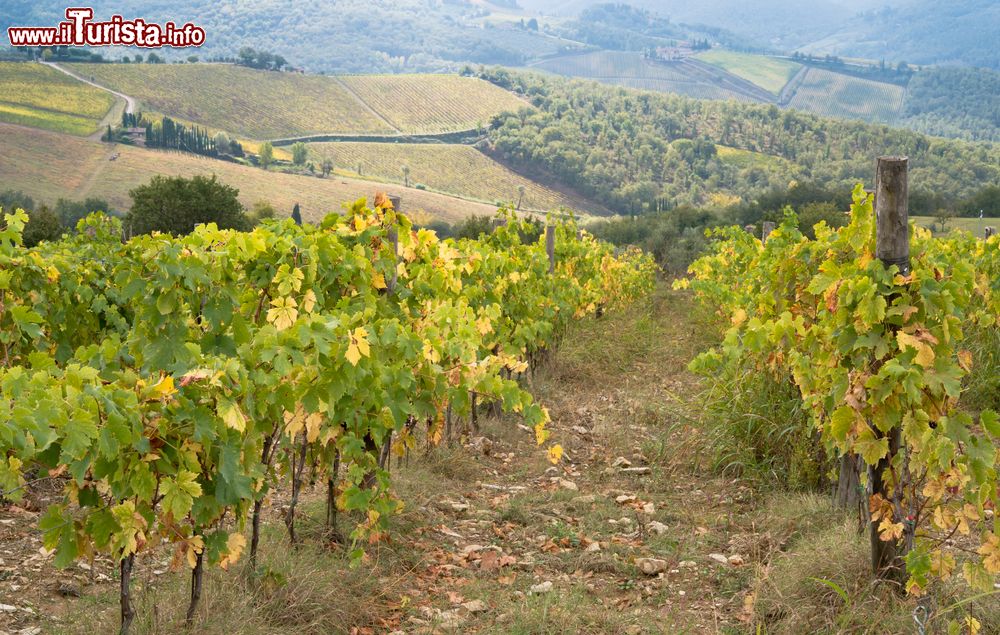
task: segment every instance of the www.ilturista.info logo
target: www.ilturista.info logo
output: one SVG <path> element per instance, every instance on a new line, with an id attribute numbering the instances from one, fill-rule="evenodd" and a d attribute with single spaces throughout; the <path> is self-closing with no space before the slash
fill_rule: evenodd
<path id="1" fill-rule="evenodd" d="M 136 46 L 149 48 L 201 46 L 205 40 L 205 30 L 190 23 L 178 27 L 173 21 L 162 24 L 147 22 L 143 19 L 125 20 L 121 15 L 113 15 L 109 21 L 93 22 L 93 8 L 73 7 L 65 10 L 66 20 L 53 27 L 8 27 L 8 36 L 12 46 Z"/>

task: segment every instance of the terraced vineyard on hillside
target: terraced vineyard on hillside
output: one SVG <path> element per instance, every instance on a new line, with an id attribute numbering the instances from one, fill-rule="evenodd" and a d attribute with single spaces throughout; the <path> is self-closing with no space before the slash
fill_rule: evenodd
<path id="1" fill-rule="evenodd" d="M 324 76 L 271 72 L 223 64 L 73 64 L 67 66 L 82 75 L 138 99 L 143 109 L 154 110 L 202 125 L 217 128 L 255 139 L 262 139 L 329 132 L 344 133 L 393 134 L 394 128 L 359 105 L 356 98 L 336 80 Z"/>
<path id="2" fill-rule="evenodd" d="M 107 92 L 75 80 L 56 70 L 41 64 L 22 62 L 0 62 L 0 121 L 41 128 L 83 136 L 93 133 L 114 103 L 114 98 Z"/>
<path id="3" fill-rule="evenodd" d="M 411 185 L 420 183 L 430 189 L 468 198 L 493 202 L 518 203 L 520 186 L 525 188 L 521 208 L 545 211 L 565 206 L 577 210 L 590 210 L 593 204 L 571 195 L 552 189 L 516 173 L 470 146 L 445 144 L 402 144 L 351 142 L 309 143 L 311 158 L 318 164 L 325 158 L 330 158 L 338 170 L 357 172 L 359 168 L 363 176 L 377 178 L 382 181 L 404 183 L 403 166 L 409 168 L 408 178 Z"/>
<path id="4" fill-rule="evenodd" d="M 705 81 L 699 77 L 692 77 L 684 65 L 676 63 L 665 63 L 646 60 L 639 52 L 607 51 L 599 51 L 590 53 L 570 55 L 549 59 L 530 67 L 565 76 L 585 78 L 630 88 L 675 93 L 697 98 L 746 100 L 742 95 Z"/>
<path id="5" fill-rule="evenodd" d="M 105 198 L 116 210 L 127 210 L 130 205 L 129 190 L 147 182 L 153 175 L 186 176 L 215 174 L 223 182 L 239 189 L 241 202 L 247 207 L 260 200 L 269 202 L 281 213 L 289 213 L 294 203 L 300 203 L 304 219 L 317 221 L 330 211 L 338 211 L 339 202 L 365 197 L 371 198 L 376 190 L 388 190 L 401 195 L 406 213 L 425 212 L 428 216 L 453 222 L 473 214 L 493 214 L 495 206 L 455 198 L 431 192 L 340 177 L 320 178 L 273 172 L 185 153 L 153 150 L 123 145 L 110 146 L 99 142 L 53 133 L 0 124 L 0 138 L 4 139 L 4 160 L 0 162 L 0 183 L 5 188 L 18 189 L 39 201 L 52 204 L 58 196 L 78 200 L 91 196 Z"/>
<path id="6" fill-rule="evenodd" d="M 857 78 L 817 68 L 809 68 L 790 101 L 787 107 L 813 112 L 819 115 L 891 124 L 896 120 L 902 107 L 905 89 L 896 85 Z"/>
<path id="7" fill-rule="evenodd" d="M 404 134 L 433 134 L 472 129 L 488 125 L 491 118 L 502 111 L 516 111 L 528 104 L 511 93 L 481 79 L 454 75 L 363 75 L 359 76 L 345 76 L 338 78 L 367 105 Z"/>
<path id="8" fill-rule="evenodd" d="M 329 134 L 360 135 L 431 134 L 473 129 L 480 125 L 487 125 L 492 116 L 504 110 L 516 110 L 526 104 L 511 93 L 479 79 L 449 75 L 333 77 L 257 70 L 226 64 L 131 65 L 125 64 L 69 64 L 83 76 L 94 77 L 97 82 L 138 98 L 146 110 L 155 110 L 177 118 L 258 140 Z"/>

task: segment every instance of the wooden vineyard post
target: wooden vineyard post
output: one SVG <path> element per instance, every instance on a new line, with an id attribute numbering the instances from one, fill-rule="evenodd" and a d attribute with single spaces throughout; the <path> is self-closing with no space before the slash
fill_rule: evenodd
<path id="1" fill-rule="evenodd" d="M 549 264 L 548 274 L 554 273 L 555 267 L 555 225 L 547 225 L 545 233 L 546 243 L 546 252 L 548 256 Z"/>
<path id="2" fill-rule="evenodd" d="M 879 157 L 877 161 L 875 187 L 876 239 L 876 255 L 887 268 L 896 265 L 903 276 L 909 273 L 908 181 L 907 177 L 908 161 L 906 157 Z M 880 538 L 877 521 L 870 521 L 870 536 L 873 570 L 880 578 L 897 582 L 902 586 L 905 582 L 906 572 L 903 557 L 913 538 L 913 528 L 907 523 L 902 540 L 885 541 Z M 898 425 L 886 433 L 880 432 L 876 426 L 872 426 L 877 437 L 888 436 L 888 453 L 873 466 L 868 465 L 868 490 L 870 496 L 878 495 L 888 500 L 886 477 L 899 450 L 901 441 L 901 430 Z M 904 483 L 908 475 L 899 473 L 894 480 L 901 479 Z M 893 496 L 899 497 L 901 485 L 897 483 Z"/>
<path id="3" fill-rule="evenodd" d="M 988 239 L 993 236 L 996 232 L 995 228 L 991 226 L 986 226 L 984 232 L 984 239 Z"/>
<path id="4" fill-rule="evenodd" d="M 499 227 L 507 226 L 507 218 L 493 218 L 492 221 L 492 228 L 494 233 Z"/>
<path id="5" fill-rule="evenodd" d="M 387 238 L 392 247 L 393 259 L 393 268 L 390 278 L 387 282 L 387 289 L 389 294 L 393 295 L 398 279 L 398 256 L 399 252 L 398 243 L 398 228 L 394 225 L 387 230 Z"/>
<path id="6" fill-rule="evenodd" d="M 776 224 L 772 221 L 764 221 L 762 224 L 762 242 L 766 242 L 769 236 L 776 228 Z"/>

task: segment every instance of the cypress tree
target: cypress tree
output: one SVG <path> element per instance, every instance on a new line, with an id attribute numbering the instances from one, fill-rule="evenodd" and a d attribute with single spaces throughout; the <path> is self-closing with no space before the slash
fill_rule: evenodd
<path id="1" fill-rule="evenodd" d="M 302 219 L 300 211 L 300 207 L 298 203 L 296 203 L 293 208 L 291 216 L 292 220 L 298 225 L 302 226 Z"/>

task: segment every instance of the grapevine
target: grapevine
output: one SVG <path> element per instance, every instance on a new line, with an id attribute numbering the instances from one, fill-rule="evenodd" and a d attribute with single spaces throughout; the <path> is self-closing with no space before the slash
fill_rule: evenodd
<path id="1" fill-rule="evenodd" d="M 788 373 L 793 379 L 830 456 L 858 456 L 875 471 L 870 473 L 885 484 L 885 492 L 869 491 L 869 512 L 879 540 L 899 544 L 905 556 L 905 575 L 900 576 L 908 592 L 922 595 L 935 579 L 946 579 L 959 570 L 971 587 L 989 592 L 1000 569 L 1000 519 L 995 515 L 1000 494 L 997 472 L 1000 425 L 995 411 L 970 412 L 959 405 L 964 382 L 973 368 L 973 356 L 965 347 L 969 329 L 996 329 L 1000 266 L 1000 241 L 995 237 L 982 242 L 967 234 L 935 239 L 925 230 L 911 226 L 911 270 L 904 275 L 895 264 L 887 268 L 875 255 L 875 228 L 871 196 L 856 187 L 850 225 L 835 231 L 819 223 L 814 241 L 799 233 L 794 215 L 789 209 L 783 224 L 764 243 L 735 227 L 716 231 L 713 251 L 691 265 L 691 277 L 677 286 L 691 286 L 702 300 L 716 307 L 727 324 L 723 345 L 698 356 L 692 367 L 709 372 L 737 360 L 749 360 L 763 372 Z M 973 548 L 955 549 L 954 537 L 974 543 Z"/>
<path id="2" fill-rule="evenodd" d="M 338 540 L 337 511 L 349 513 L 356 521 L 349 535 L 354 562 L 364 558 L 364 545 L 387 538 L 388 519 L 404 505 L 392 492 L 388 461 L 416 446 L 418 426 L 425 426 L 429 444 L 439 443 L 450 412 L 471 415 L 477 397 L 520 415 L 555 462 L 562 449 L 548 441 L 547 412 L 518 381 L 532 360 L 556 345 L 571 320 L 626 302 L 651 288 L 655 268 L 650 257 L 631 251 L 619 256 L 568 221 L 558 225 L 556 268 L 550 275 L 544 242 L 523 242 L 520 222 L 507 210 L 508 225 L 482 240 L 442 241 L 431 231 L 416 228 L 381 195 L 370 208 L 361 199 L 313 227 L 278 220 L 244 233 L 204 225 L 183 238 L 153 233 L 122 242 L 119 221 L 97 214 L 81 221 L 75 236 L 28 250 L 20 245 L 26 213 L 7 214 L 0 235 L 0 496 L 17 500 L 33 474 L 64 480 L 64 499 L 48 508 L 39 523 L 45 546 L 55 550 L 57 566 L 104 552 L 121 564 L 123 632 L 134 617 L 127 590 L 136 553 L 168 542 L 173 547 L 175 565 L 192 569 L 191 619 L 196 609 L 204 566 L 232 567 L 247 550 L 252 575 L 259 541 L 261 510 L 273 488 L 289 484 L 293 496 L 286 519 L 291 540 L 296 542 L 295 509 L 306 466 L 328 484 L 328 536 Z"/>

